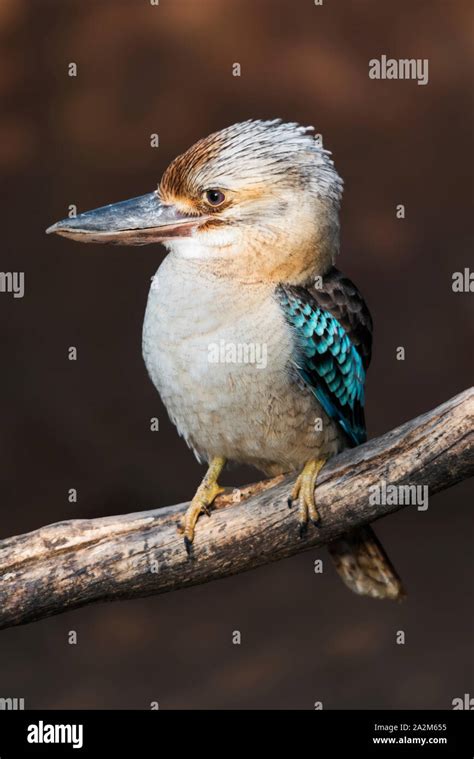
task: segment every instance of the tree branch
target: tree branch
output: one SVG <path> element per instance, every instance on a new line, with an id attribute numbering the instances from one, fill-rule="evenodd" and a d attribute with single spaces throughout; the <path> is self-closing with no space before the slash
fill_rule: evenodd
<path id="1" fill-rule="evenodd" d="M 401 505 L 369 502 L 369 488 L 382 482 L 392 485 L 427 485 L 431 495 L 474 474 L 473 434 L 474 392 L 472 387 L 438 407 L 363 445 L 337 456 L 326 465 L 319 476 L 317 492 L 322 527 L 309 529 L 305 538 L 298 537 L 296 509 L 288 509 L 287 498 L 294 477 L 287 477 L 270 489 L 257 491 L 246 500 L 229 505 L 229 496 L 220 497 L 211 518 L 199 520 L 195 541 L 194 559 L 188 559 L 176 525 L 186 510 L 187 504 L 98 519 L 64 521 L 0 542 L 0 629 L 33 621 L 94 602 L 132 598 L 170 591 L 245 571 L 329 542 L 347 531 L 396 511 Z"/>

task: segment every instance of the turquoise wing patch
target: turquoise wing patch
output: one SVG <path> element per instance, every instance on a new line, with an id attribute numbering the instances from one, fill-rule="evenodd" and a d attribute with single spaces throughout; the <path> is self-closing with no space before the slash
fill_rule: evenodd
<path id="1" fill-rule="evenodd" d="M 326 309 L 320 306 L 305 288 L 280 285 L 277 289 L 277 296 L 287 321 L 294 331 L 296 348 L 294 362 L 298 372 L 305 383 L 309 386 L 327 414 L 338 423 L 347 435 L 352 445 L 358 445 L 367 439 L 364 414 L 364 397 L 365 369 L 360 355 L 338 319 Z"/>

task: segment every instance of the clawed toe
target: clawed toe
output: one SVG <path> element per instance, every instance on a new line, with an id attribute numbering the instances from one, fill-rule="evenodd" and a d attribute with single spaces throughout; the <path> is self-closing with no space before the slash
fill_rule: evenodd
<path id="1" fill-rule="evenodd" d="M 210 517 L 210 509 L 215 499 L 220 493 L 224 492 L 224 488 L 219 486 L 217 480 L 225 464 L 225 459 L 222 457 L 216 457 L 211 462 L 208 470 L 204 478 L 190 504 L 185 514 L 182 525 L 177 529 L 184 534 L 184 544 L 188 557 L 192 559 L 193 553 L 193 543 L 196 523 L 200 515 L 203 513 Z"/>
<path id="2" fill-rule="evenodd" d="M 325 463 L 325 459 L 317 459 L 308 461 L 298 477 L 290 495 L 288 498 L 288 506 L 290 509 L 297 500 L 298 504 L 298 533 L 301 538 L 304 537 L 307 532 L 309 520 L 316 527 L 320 522 L 320 518 L 316 504 L 315 489 L 317 477 L 321 469 Z"/>

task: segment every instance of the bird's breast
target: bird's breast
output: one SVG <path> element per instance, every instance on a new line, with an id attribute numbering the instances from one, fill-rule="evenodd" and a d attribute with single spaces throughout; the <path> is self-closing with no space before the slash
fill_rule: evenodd
<path id="1" fill-rule="evenodd" d="M 145 316 L 143 332 L 143 354 L 150 377 L 158 390 L 173 422 L 201 460 L 215 455 L 256 464 L 262 459 L 278 459 L 294 441 L 288 440 L 288 429 L 298 432 L 299 425 L 312 431 L 315 403 L 313 395 L 291 384 L 292 335 L 273 295 L 273 285 L 243 285 L 228 279 L 216 278 L 202 272 L 196 264 L 170 255 L 164 261 L 152 281 Z"/>

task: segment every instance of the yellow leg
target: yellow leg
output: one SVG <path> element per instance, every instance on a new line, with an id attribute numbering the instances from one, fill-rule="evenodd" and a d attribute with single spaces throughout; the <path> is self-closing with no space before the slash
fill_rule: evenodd
<path id="1" fill-rule="evenodd" d="M 292 507 L 294 501 L 298 500 L 299 532 L 302 537 L 306 531 L 309 519 L 316 526 L 320 520 L 316 505 L 315 490 L 317 477 L 321 469 L 326 462 L 326 459 L 312 459 L 306 463 L 302 471 L 298 477 L 288 500 L 289 507 Z"/>
<path id="2" fill-rule="evenodd" d="M 225 490 L 217 484 L 217 480 L 221 473 L 226 463 L 226 459 L 222 457 L 214 457 L 211 461 L 208 469 L 187 510 L 184 519 L 184 541 L 187 553 L 191 556 L 196 523 L 201 513 L 205 512 L 209 516 L 209 508 L 217 496 Z"/>

